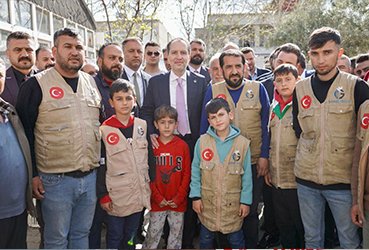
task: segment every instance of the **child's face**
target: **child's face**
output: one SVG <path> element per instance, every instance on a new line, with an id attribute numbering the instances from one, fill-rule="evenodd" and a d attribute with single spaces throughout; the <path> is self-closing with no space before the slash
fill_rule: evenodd
<path id="1" fill-rule="evenodd" d="M 217 131 L 222 131 L 227 130 L 233 118 L 233 113 L 231 112 L 228 113 L 224 108 L 220 108 L 217 113 L 211 114 L 208 115 L 208 120 L 210 125 Z"/>
<path id="2" fill-rule="evenodd" d="M 173 135 L 175 129 L 177 128 L 178 122 L 175 121 L 175 119 L 171 118 L 167 116 L 167 117 L 162 118 L 157 121 L 154 121 L 154 123 L 155 127 L 159 130 L 160 136 L 167 137 L 169 137 Z"/>
<path id="3" fill-rule="evenodd" d="M 135 104 L 136 100 L 131 90 L 127 90 L 129 91 L 127 92 L 120 91 L 113 94 L 113 98 L 109 100 L 110 104 L 115 110 L 116 115 L 124 115 L 122 116 L 130 115 Z"/>
<path id="4" fill-rule="evenodd" d="M 278 92 L 282 97 L 285 100 L 291 97 L 293 93 L 297 80 L 293 74 L 292 73 L 288 73 L 288 74 L 279 75 L 275 76 L 274 84 Z"/>

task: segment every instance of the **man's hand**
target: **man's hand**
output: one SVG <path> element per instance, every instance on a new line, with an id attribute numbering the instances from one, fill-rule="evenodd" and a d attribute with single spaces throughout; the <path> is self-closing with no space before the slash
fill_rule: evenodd
<path id="1" fill-rule="evenodd" d="M 268 160 L 269 159 L 265 158 L 260 157 L 258 160 L 257 165 L 257 177 L 264 176 L 268 173 Z"/>
<path id="2" fill-rule="evenodd" d="M 242 204 L 240 206 L 239 212 L 239 216 L 243 218 L 245 218 L 249 213 L 250 207 L 248 205 Z"/>
<path id="3" fill-rule="evenodd" d="M 197 214 L 201 214 L 203 210 L 203 207 L 201 199 L 200 200 L 196 200 L 192 202 L 193 204 L 193 209 Z"/>
<path id="4" fill-rule="evenodd" d="M 165 200 L 167 199 L 163 199 L 159 204 L 159 207 L 163 207 L 169 205 L 167 201 Z"/>
<path id="5" fill-rule="evenodd" d="M 41 199 L 45 198 L 44 197 L 43 195 L 45 192 L 42 182 L 39 176 L 34 176 L 32 180 L 32 189 L 33 197 L 40 200 Z"/>
<path id="6" fill-rule="evenodd" d="M 111 212 L 113 210 L 112 203 L 113 202 L 108 202 L 100 204 L 102 209 L 108 212 Z"/>
<path id="7" fill-rule="evenodd" d="M 170 200 L 169 199 L 168 204 L 171 208 L 177 208 L 178 207 L 176 203 L 172 200 Z"/>
<path id="8" fill-rule="evenodd" d="M 352 222 L 356 225 L 360 227 L 363 227 L 363 219 L 361 215 L 360 216 L 359 207 L 356 203 L 356 205 L 353 205 L 351 209 L 351 216 Z"/>
<path id="9" fill-rule="evenodd" d="M 269 171 L 264 177 L 265 183 L 266 184 L 271 187 L 272 187 L 272 181 L 271 176 Z"/>
<path id="10" fill-rule="evenodd" d="M 159 147 L 158 139 L 157 141 L 158 135 L 156 134 L 151 134 L 150 137 L 152 145 L 153 148 L 156 149 Z"/>

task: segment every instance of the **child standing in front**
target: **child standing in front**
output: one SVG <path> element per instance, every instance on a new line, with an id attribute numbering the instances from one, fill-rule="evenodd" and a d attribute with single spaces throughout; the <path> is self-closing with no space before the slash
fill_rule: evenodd
<path id="1" fill-rule="evenodd" d="M 250 206 L 252 202 L 252 182 L 250 149 L 249 148 L 250 141 L 241 135 L 239 129 L 230 124 L 233 116 L 227 101 L 221 98 L 215 98 L 208 103 L 205 108 L 210 126 L 209 127 L 206 134 L 202 135 L 196 143 L 191 175 L 190 196 L 193 200 L 193 209 L 198 215 L 201 223 L 200 236 L 200 249 L 207 249 L 213 248 L 213 243 L 216 231 L 225 234 L 230 244 L 230 248 L 245 248 L 245 242 L 242 227 L 244 218 L 248 215 Z"/>
<path id="2" fill-rule="evenodd" d="M 178 124 L 177 120 L 178 116 L 176 109 L 168 105 L 162 105 L 155 110 L 154 115 L 154 124 L 160 134 L 158 139 L 159 147 L 153 150 L 156 161 L 156 180 L 150 184 L 152 193 L 151 198 L 151 202 L 150 221 L 148 231 L 143 246 L 144 249 L 157 249 L 163 230 L 166 217 L 170 228 L 167 249 L 180 249 L 182 244 L 182 238 L 184 214 L 187 206 L 187 197 L 191 173 L 190 166 L 191 162 L 189 149 L 187 144 L 178 137 L 173 134 Z"/>
<path id="3" fill-rule="evenodd" d="M 269 126 L 271 135 L 270 152 L 270 171 L 265 177 L 265 183 L 272 187 L 272 197 L 276 222 L 280 235 L 281 244 L 283 248 L 304 248 L 304 230 L 301 217 L 300 212 L 297 194 L 297 186 L 294 173 L 294 166 L 297 144 L 298 140 L 292 126 L 292 98 L 296 83 L 298 80 L 298 72 L 295 66 L 288 64 L 282 64 L 275 69 L 274 74 L 274 81 L 275 89 L 274 98 L 270 110 Z"/>
<path id="4" fill-rule="evenodd" d="M 150 170 L 154 170 L 155 166 L 151 145 L 147 139 L 146 121 L 134 117 L 131 113 L 136 101 L 134 86 L 127 81 L 122 79 L 118 79 L 111 85 L 109 102 L 114 109 L 116 114 L 112 116 L 103 123 L 100 129 L 104 145 L 102 153 L 102 157 L 106 155 L 106 165 L 103 161 L 98 171 L 97 184 L 97 194 L 101 207 L 108 213 L 107 222 L 107 249 L 135 249 L 135 238 L 140 222 L 141 213 L 144 208 L 150 209 L 150 189 L 149 166 Z"/>

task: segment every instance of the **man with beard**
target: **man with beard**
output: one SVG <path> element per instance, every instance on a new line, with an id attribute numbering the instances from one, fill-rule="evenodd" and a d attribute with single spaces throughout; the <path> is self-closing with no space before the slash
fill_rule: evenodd
<path id="1" fill-rule="evenodd" d="M 200 133 L 204 135 L 209 125 L 205 111 L 205 105 L 213 98 L 219 97 L 227 100 L 235 117 L 233 124 L 241 129 L 241 134 L 250 140 L 253 183 L 253 200 L 250 209 L 250 213 L 245 219 L 243 226 L 244 235 L 245 235 L 246 248 L 256 248 L 258 240 L 258 226 L 259 222 L 257 210 L 258 204 L 261 198 L 261 194 L 264 181 L 263 177 L 267 172 L 268 168 L 269 148 L 269 136 L 267 127 L 269 115 L 269 100 L 268 95 L 263 85 L 258 82 L 245 79 L 245 68 L 247 67 L 245 59 L 242 53 L 238 50 L 231 49 L 223 52 L 219 59 L 225 81 L 211 85 L 206 92 L 203 104 L 203 109 L 201 119 Z"/>
<path id="2" fill-rule="evenodd" d="M 38 71 L 39 72 L 40 72 L 55 65 L 55 59 L 50 48 L 49 47 L 41 46 L 36 50 L 36 61 L 35 65 Z"/>
<path id="3" fill-rule="evenodd" d="M 107 43 L 102 45 L 98 52 L 98 57 L 97 62 L 99 69 L 98 73 L 94 78 L 102 98 L 102 108 L 100 114 L 100 123 L 102 123 L 112 115 L 115 113 L 109 102 L 110 95 L 109 95 L 111 83 L 116 80 L 121 76 L 123 67 L 123 52 L 119 44 L 115 43 Z M 93 222 L 90 230 L 89 239 L 89 249 L 101 249 L 101 240 L 102 224 L 105 223 L 106 215 L 106 211 L 102 209 L 99 203 L 97 202 Z"/>
<path id="4" fill-rule="evenodd" d="M 101 98 L 93 78 L 80 70 L 84 61 L 84 49 L 82 40 L 77 31 L 65 27 L 54 34 L 54 46 L 52 50 L 56 63 L 54 67 L 37 74 L 20 87 L 17 108 L 24 127 L 30 145 L 33 167 L 33 194 L 35 198 L 40 199 L 43 217 L 45 223 L 44 234 L 44 247 L 61 249 L 68 248 L 88 248 L 88 237 L 94 214 L 96 201 L 96 173 L 95 168 L 99 166 L 100 155 L 99 114 Z"/>
<path id="5" fill-rule="evenodd" d="M 324 27 L 313 31 L 309 39 L 309 55 L 315 74 L 299 82 L 296 86 L 293 97 L 293 126 L 297 137 L 299 138 L 295 161 L 295 170 L 298 196 L 305 233 L 306 248 L 324 248 L 324 218 L 325 204 L 329 203 L 337 228 L 341 248 L 358 248 L 360 243 L 356 226 L 351 222 L 350 213 L 351 205 L 358 200 L 353 200 L 350 189 L 356 131 L 356 116 L 360 106 L 365 100 L 369 99 L 369 87 L 364 81 L 354 76 L 338 70 L 336 66 L 338 59 L 342 56 L 341 37 L 338 31 L 328 27 Z M 362 126 L 368 124 L 363 121 Z"/>
<path id="6" fill-rule="evenodd" d="M 203 75 L 205 78 L 207 84 L 211 81 L 211 78 L 207 67 L 203 66 L 202 65 L 203 61 L 204 63 L 206 46 L 203 40 L 199 39 L 195 39 L 190 42 L 191 51 L 190 52 L 190 61 L 188 66 L 188 70 L 195 73 Z"/>
<path id="7" fill-rule="evenodd" d="M 6 101 L 15 106 L 20 85 L 36 72 L 32 68 L 35 63 L 35 44 L 33 40 L 29 34 L 25 32 L 18 31 L 10 34 L 7 38 L 7 45 L 6 54 L 11 64 L 11 66 L 7 69 L 6 74 L 5 88 L 3 92 L 0 96 Z"/>

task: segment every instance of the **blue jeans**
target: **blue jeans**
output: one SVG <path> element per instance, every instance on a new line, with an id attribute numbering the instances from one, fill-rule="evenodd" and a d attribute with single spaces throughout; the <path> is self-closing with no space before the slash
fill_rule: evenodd
<path id="1" fill-rule="evenodd" d="M 210 249 L 214 248 L 214 240 L 216 233 L 209 230 L 204 226 L 201 223 L 200 234 L 200 249 Z M 230 248 L 241 249 L 245 248 L 245 244 L 244 235 L 242 229 L 232 233 L 226 234 L 227 239 L 230 245 Z"/>
<path id="2" fill-rule="evenodd" d="M 43 183 L 45 191 L 44 198 L 41 202 L 43 218 L 45 223 L 44 234 L 44 245 L 45 249 L 63 249 L 67 248 L 78 249 L 88 249 L 88 238 L 94 214 L 96 201 L 96 171 L 93 172 L 81 178 L 75 178 L 63 175 L 39 173 L 41 179 Z"/>
<path id="3" fill-rule="evenodd" d="M 140 222 L 142 212 L 138 212 L 124 217 L 120 217 L 109 215 L 107 215 L 107 227 L 108 225 L 107 234 L 107 249 L 135 249 L 135 238 Z"/>
<path id="4" fill-rule="evenodd" d="M 324 221 L 325 207 L 326 201 L 331 209 L 336 224 L 341 247 L 347 249 L 356 249 L 360 244 L 357 228 L 351 221 L 350 212 L 352 201 L 351 190 L 322 190 L 311 188 L 301 184 L 297 184 L 298 197 L 301 214 L 305 232 L 305 248 L 324 248 L 324 234 L 325 226 Z"/>

